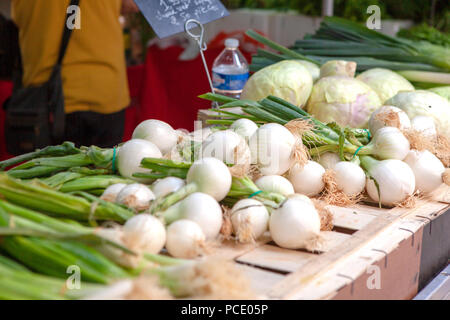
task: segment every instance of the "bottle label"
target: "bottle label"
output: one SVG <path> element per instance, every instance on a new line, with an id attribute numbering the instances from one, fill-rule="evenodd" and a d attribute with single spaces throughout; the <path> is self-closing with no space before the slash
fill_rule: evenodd
<path id="1" fill-rule="evenodd" d="M 213 72 L 213 84 L 214 88 L 221 90 L 225 90 L 236 91 L 242 90 L 249 77 L 249 73 L 237 74 L 230 75 Z"/>

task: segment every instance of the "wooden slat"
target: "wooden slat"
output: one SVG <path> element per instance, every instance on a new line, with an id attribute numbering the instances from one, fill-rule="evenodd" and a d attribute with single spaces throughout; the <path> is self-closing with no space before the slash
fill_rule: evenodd
<path id="1" fill-rule="evenodd" d="M 322 231 L 321 234 L 321 242 L 322 243 L 318 244 L 317 248 L 312 248 L 311 247 L 312 251 L 327 252 L 340 245 L 352 237 L 348 234 L 331 231 Z"/>
<path id="2" fill-rule="evenodd" d="M 210 251 L 208 255 L 212 257 L 216 256 L 228 260 L 233 260 L 242 255 L 253 250 L 266 243 L 271 241 L 270 235 L 267 233 L 264 235 L 254 243 L 250 243 L 246 244 L 239 243 L 233 240 L 226 240 L 221 243 L 214 246 Z"/>
<path id="3" fill-rule="evenodd" d="M 266 294 L 275 284 L 281 281 L 284 277 L 284 275 L 273 272 L 267 271 L 249 266 L 237 263 L 237 266 L 250 281 L 251 288 L 256 295 L 260 298 L 267 298 Z"/>
<path id="4" fill-rule="evenodd" d="M 333 224 L 335 227 L 339 227 L 351 230 L 360 230 L 374 219 L 377 217 L 374 215 L 365 213 L 360 211 L 355 208 L 338 207 L 334 206 L 330 206 L 329 209 L 333 216 Z"/>
<path id="5" fill-rule="evenodd" d="M 303 265 L 309 260 L 315 257 L 315 254 L 301 251 L 285 249 L 272 245 L 263 245 L 239 257 L 236 261 L 240 262 L 275 270 L 282 272 L 293 272 Z"/>
<path id="6" fill-rule="evenodd" d="M 343 262 L 348 257 L 359 249 L 365 244 L 383 232 L 392 223 L 404 216 L 436 212 L 447 207 L 448 205 L 421 200 L 419 200 L 416 207 L 413 209 L 396 208 L 389 210 L 379 216 L 371 222 L 363 229 L 355 233 L 346 241 L 332 250 L 317 257 L 311 260 L 298 270 L 288 276 L 271 290 L 269 294 L 271 298 L 286 299 L 295 298 L 302 295 L 303 291 L 313 280 L 318 278 L 338 264 Z"/>

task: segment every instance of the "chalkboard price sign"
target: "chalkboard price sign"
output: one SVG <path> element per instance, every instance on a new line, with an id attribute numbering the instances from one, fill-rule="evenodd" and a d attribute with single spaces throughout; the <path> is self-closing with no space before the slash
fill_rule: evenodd
<path id="1" fill-rule="evenodd" d="M 229 14 L 221 2 L 217 0 L 134 0 L 147 20 L 159 38 L 167 37 L 184 31 L 185 22 L 190 19 L 194 19 L 203 24 L 225 17 Z"/>

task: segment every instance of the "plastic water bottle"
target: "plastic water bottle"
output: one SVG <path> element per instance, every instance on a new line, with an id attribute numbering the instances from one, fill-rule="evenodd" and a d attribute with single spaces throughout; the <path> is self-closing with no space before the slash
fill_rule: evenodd
<path id="1" fill-rule="evenodd" d="M 249 77 L 249 71 L 248 64 L 245 58 L 239 50 L 239 41 L 236 39 L 230 38 L 225 41 L 225 48 L 217 58 L 215 59 L 212 70 L 213 85 L 215 93 L 224 95 L 239 99 L 243 88 Z"/>

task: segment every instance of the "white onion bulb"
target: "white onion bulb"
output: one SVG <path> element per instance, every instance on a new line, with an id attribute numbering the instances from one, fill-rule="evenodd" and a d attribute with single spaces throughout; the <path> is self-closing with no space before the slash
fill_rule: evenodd
<path id="1" fill-rule="evenodd" d="M 341 160 L 338 154 L 333 152 L 326 152 L 317 157 L 317 162 L 325 168 L 323 169 L 333 169 L 336 164 L 341 161 Z"/>
<path id="2" fill-rule="evenodd" d="M 259 189 L 263 191 L 268 192 L 278 193 L 285 196 L 288 196 L 295 193 L 294 189 L 290 181 L 282 176 L 276 175 L 270 175 L 268 176 L 263 176 L 256 180 L 255 184 Z"/>
<path id="3" fill-rule="evenodd" d="M 223 162 L 215 158 L 204 158 L 194 162 L 189 169 L 186 180 L 188 184 L 194 183 L 198 187 L 196 191 L 208 194 L 218 201 L 220 201 L 224 199 L 228 193 L 231 187 L 232 179 L 229 169 Z"/>
<path id="4" fill-rule="evenodd" d="M 177 220 L 186 219 L 196 222 L 202 229 L 207 239 L 213 239 L 217 237 L 220 231 L 222 224 L 222 211 L 220 206 L 216 200 L 208 194 L 197 192 L 195 192 L 171 207 L 164 212 L 164 217 L 167 223 L 169 224 Z"/>
<path id="5" fill-rule="evenodd" d="M 442 177 L 445 171 L 445 167 L 442 163 L 437 157 L 427 150 L 421 151 L 415 150 L 411 150 L 408 154 L 404 160 L 414 172 L 416 185 L 416 189 L 422 191 L 420 192 L 429 193 L 435 190 L 443 184 L 443 179 Z"/>
<path id="6" fill-rule="evenodd" d="M 185 185 L 185 181 L 182 179 L 175 177 L 165 177 L 167 178 L 160 179 L 155 182 L 152 186 L 152 190 L 156 198 L 164 197 L 165 196 L 180 189 L 181 188 Z"/>
<path id="7" fill-rule="evenodd" d="M 299 164 L 295 164 L 289 171 L 288 178 L 292 184 L 296 193 L 300 193 L 304 194 L 308 196 L 313 196 L 318 194 L 324 189 L 325 185 L 323 181 L 323 176 L 325 173 L 325 169 L 318 163 L 314 161 L 309 160 L 304 166 L 300 166 Z"/>
<path id="8" fill-rule="evenodd" d="M 394 127 L 382 127 L 375 133 L 373 138 L 371 142 L 365 147 L 373 150 L 373 154 L 377 156 L 380 159 L 394 159 L 403 160 L 409 152 L 410 148 L 410 144 L 407 138 L 403 134 L 400 130 Z"/>
<path id="9" fill-rule="evenodd" d="M 201 142 L 205 140 L 208 136 L 214 132 L 211 127 L 204 127 L 206 128 L 198 129 L 189 133 L 189 137 L 193 139 L 195 141 Z"/>
<path id="10" fill-rule="evenodd" d="M 222 130 L 213 133 L 204 140 L 202 146 L 202 157 L 214 157 L 228 164 L 241 164 L 250 163 L 250 150 L 244 138 L 243 138 L 235 132 L 230 130 Z"/>
<path id="11" fill-rule="evenodd" d="M 157 218 L 149 214 L 139 214 L 127 220 L 127 221 L 123 227 L 123 237 L 124 241 L 130 249 L 142 253 L 156 254 L 160 252 L 166 241 L 166 231 L 162 222 Z"/>
<path id="12" fill-rule="evenodd" d="M 150 119 L 152 120 L 146 120 L 140 123 L 135 129 L 132 136 L 132 139 L 143 139 L 151 142 L 156 145 L 163 154 L 168 153 L 176 144 L 178 140 L 178 135 L 176 131 L 168 124 L 162 121 L 158 120 Z"/>
<path id="13" fill-rule="evenodd" d="M 241 242 L 250 242 L 259 238 L 268 228 L 269 214 L 265 206 L 259 201 L 252 199 L 241 199 L 231 208 L 231 218 L 233 229 L 235 234 Z"/>
<path id="14" fill-rule="evenodd" d="M 162 156 L 161 152 L 156 145 L 151 142 L 145 140 L 139 139 L 132 139 L 123 144 L 119 149 L 117 155 L 117 167 L 120 174 L 125 177 L 139 181 L 144 182 L 151 181 L 148 179 L 139 179 L 132 176 L 135 173 L 143 173 L 150 171 L 140 166 L 142 159 L 146 157 L 161 158 Z"/>
<path id="15" fill-rule="evenodd" d="M 336 181 L 338 189 L 345 193 L 348 196 L 352 196 L 360 194 L 364 190 L 366 182 L 366 176 L 362 168 L 358 165 L 354 163 L 346 161 L 343 161 L 336 164 L 334 168 L 335 176 Z"/>
<path id="16" fill-rule="evenodd" d="M 299 198 L 292 198 L 284 202 L 282 206 L 273 212 L 270 217 L 269 228 L 272 238 L 278 246 L 290 249 L 296 249 L 307 248 L 309 243 L 316 237 L 319 236 L 321 224 L 320 217 L 314 206 L 310 203 Z"/>
<path id="17" fill-rule="evenodd" d="M 408 116 L 404 111 L 399 108 L 392 106 L 382 106 L 373 112 L 369 120 L 369 129 L 373 136 L 380 128 L 389 126 L 390 127 L 395 127 L 401 130 L 411 128 L 411 122 Z"/>
<path id="18" fill-rule="evenodd" d="M 377 182 L 379 186 L 381 201 L 382 204 L 391 206 L 404 201 L 407 197 L 413 195 L 415 188 L 415 177 L 411 168 L 404 162 L 399 160 L 398 160 L 393 159 L 389 160 L 379 161 L 369 169 L 369 173 Z M 367 179 L 366 185 L 366 189 L 370 197 L 375 201 L 379 201 L 379 197 L 377 187 L 372 179 Z"/>
<path id="19" fill-rule="evenodd" d="M 251 152 L 252 163 L 257 164 L 261 173 L 264 175 L 282 175 L 290 168 L 293 162 L 292 155 L 296 143 L 296 139 L 289 130 L 279 124 L 273 123 L 269 123 L 260 127 L 251 137 L 249 141 L 249 144 Z"/>
<path id="20" fill-rule="evenodd" d="M 111 202 L 116 202 L 116 200 L 117 196 L 124 187 L 126 187 L 126 184 L 122 183 L 116 183 L 118 184 L 109 185 L 111 186 L 107 187 L 103 193 L 100 198 L 103 200 Z"/>
<path id="21" fill-rule="evenodd" d="M 200 226 L 196 222 L 185 219 L 174 221 L 167 229 L 167 235 L 166 248 L 169 254 L 176 258 L 191 259 L 200 255 L 205 243 L 206 238 Z"/>
<path id="22" fill-rule="evenodd" d="M 140 211 L 147 209 L 149 206 L 151 201 L 155 199 L 153 192 L 145 185 L 136 183 L 125 186 L 122 190 L 121 190 L 117 196 L 116 201 L 117 203 L 125 205 L 130 208 Z"/>
<path id="23" fill-rule="evenodd" d="M 258 128 L 257 124 L 249 119 L 242 118 L 235 121 L 230 125 L 230 129 L 237 133 L 247 141 L 249 141 L 250 137 L 255 133 Z"/>

